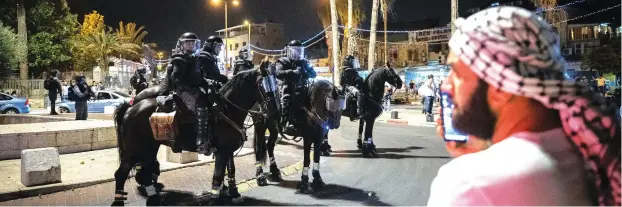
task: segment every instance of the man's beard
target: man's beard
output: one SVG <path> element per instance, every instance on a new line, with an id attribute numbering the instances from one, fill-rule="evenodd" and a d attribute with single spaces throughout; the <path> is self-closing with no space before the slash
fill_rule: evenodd
<path id="1" fill-rule="evenodd" d="M 488 85 L 484 80 L 479 80 L 478 86 L 472 95 L 469 103 L 458 107 L 459 110 L 454 111 L 452 115 L 453 125 L 455 129 L 463 133 L 485 139 L 491 139 L 493 134 L 495 125 L 497 120 L 491 111 L 487 101 L 487 95 Z"/>

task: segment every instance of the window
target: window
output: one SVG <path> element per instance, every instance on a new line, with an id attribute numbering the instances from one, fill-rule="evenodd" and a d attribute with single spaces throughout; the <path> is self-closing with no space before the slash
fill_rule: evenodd
<path id="1" fill-rule="evenodd" d="M 97 99 L 100 100 L 112 99 L 112 98 L 109 93 L 101 92 L 99 93 L 98 94 Z"/>
<path id="2" fill-rule="evenodd" d="M 235 50 L 238 50 L 239 46 L 239 44 L 237 43 L 235 43 Z"/>
<path id="3" fill-rule="evenodd" d="M 116 95 L 112 94 L 113 99 L 118 99 L 120 98 Z"/>
<path id="4" fill-rule="evenodd" d="M 229 50 L 232 51 L 233 49 L 233 45 L 231 43 L 229 46 Z"/>
<path id="5" fill-rule="evenodd" d="M 11 100 L 12 98 L 3 94 L 0 94 L 0 100 Z"/>
<path id="6" fill-rule="evenodd" d="M 244 41 L 242 44 L 243 47 L 247 45 L 246 41 L 245 43 Z"/>
<path id="7" fill-rule="evenodd" d="M 414 61 L 414 51 L 412 50 L 408 50 L 408 58 L 410 61 Z"/>

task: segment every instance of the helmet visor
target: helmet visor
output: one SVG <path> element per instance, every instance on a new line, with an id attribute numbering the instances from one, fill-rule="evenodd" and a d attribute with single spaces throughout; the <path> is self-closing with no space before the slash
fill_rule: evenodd
<path id="1" fill-rule="evenodd" d="M 358 60 L 359 59 L 354 58 L 352 61 L 352 68 L 357 69 L 361 68 L 360 67 L 360 64 Z"/>
<path id="2" fill-rule="evenodd" d="M 294 60 L 301 60 L 304 56 L 304 47 L 296 46 L 289 46 L 287 49 L 287 57 L 288 57 Z"/>
<path id="3" fill-rule="evenodd" d="M 214 43 L 214 53 L 216 54 L 220 54 L 220 52 L 224 50 L 224 43 Z"/>
<path id="4" fill-rule="evenodd" d="M 199 50 L 200 46 L 200 42 L 199 40 L 189 39 L 180 39 L 181 47 L 182 51 L 188 53 L 195 53 Z"/>

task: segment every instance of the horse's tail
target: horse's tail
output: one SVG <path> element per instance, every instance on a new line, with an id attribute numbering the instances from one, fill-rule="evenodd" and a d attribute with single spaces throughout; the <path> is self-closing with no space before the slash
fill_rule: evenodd
<path id="1" fill-rule="evenodd" d="M 265 135 L 265 130 L 263 134 L 259 132 L 255 129 L 255 138 L 253 143 L 253 147 L 256 157 L 256 164 L 262 163 L 265 165 L 267 162 L 267 149 Z M 252 121 L 260 121 L 255 119 Z"/>
<path id="2" fill-rule="evenodd" d="M 124 139 L 125 130 L 123 126 L 123 120 L 124 116 L 128 109 L 129 109 L 130 105 L 129 103 L 122 103 L 122 104 L 118 106 L 117 110 L 115 111 L 114 116 L 115 123 L 117 134 L 117 143 L 119 155 L 119 160 L 122 160 L 124 157 L 125 146 Z"/>

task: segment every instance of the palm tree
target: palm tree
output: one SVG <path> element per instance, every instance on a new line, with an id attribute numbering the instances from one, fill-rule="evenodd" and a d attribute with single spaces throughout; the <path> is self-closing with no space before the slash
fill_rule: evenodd
<path id="1" fill-rule="evenodd" d="M 333 70 L 332 77 L 333 81 L 336 85 L 340 85 L 339 80 L 339 73 L 340 75 L 339 66 L 339 48 L 334 48 L 339 45 L 339 36 L 335 34 L 339 33 L 338 32 L 338 26 L 337 28 L 338 22 L 336 0 L 330 0 L 331 20 L 331 33 L 335 35 L 332 36 L 332 46 L 333 44 L 332 53 L 334 58 L 333 59 Z M 337 76 L 337 79 L 335 79 L 335 76 Z"/>
<path id="2" fill-rule="evenodd" d="M 565 22 L 568 18 L 568 15 L 566 11 L 562 9 L 558 9 L 554 8 L 558 5 L 558 0 L 531 0 L 535 5 L 537 7 L 544 9 L 543 16 L 548 22 L 553 24 L 552 26 L 557 30 L 560 37 L 560 44 L 563 46 L 566 42 L 566 33 L 567 23 Z"/>
<path id="3" fill-rule="evenodd" d="M 137 46 L 135 51 L 132 53 L 124 52 L 120 52 L 120 55 L 122 55 L 128 59 L 134 60 L 138 60 L 141 58 L 143 41 L 144 37 L 149 33 L 144 30 L 146 28 L 143 26 L 137 27 L 136 23 L 130 22 L 124 25 L 123 21 L 119 22 L 119 27 L 115 32 L 120 42 L 129 44 L 133 44 Z"/>
<path id="4" fill-rule="evenodd" d="M 373 0 L 371 19 L 370 34 L 369 46 L 368 57 L 368 70 L 372 70 L 374 66 L 375 60 L 375 53 L 376 33 L 376 26 L 378 18 L 378 0 Z"/>
<path id="5" fill-rule="evenodd" d="M 22 52 L 20 52 L 20 61 L 19 65 L 20 71 L 20 79 L 24 80 L 28 78 L 28 74 L 29 70 L 28 71 L 27 54 L 28 49 L 27 40 L 27 33 L 26 16 L 26 12 L 24 2 L 24 0 L 19 0 L 17 4 L 17 20 L 18 28 L 17 26 L 19 40 L 19 44 L 21 44 Z"/>
<path id="6" fill-rule="evenodd" d="M 352 27 L 358 27 L 365 18 L 365 14 L 363 8 L 363 0 L 347 0 L 349 1 L 338 0 L 336 2 L 337 14 L 341 25 L 350 25 L 350 23 Z M 357 47 L 356 46 L 357 42 L 354 41 L 358 33 L 354 30 L 347 29 L 346 27 L 344 31 L 346 35 L 341 43 L 341 54 L 348 54 L 355 55 Z M 320 19 L 324 28 L 327 28 L 331 26 L 331 19 L 330 6 L 329 2 L 327 2 L 318 8 L 317 12 Z M 332 51 L 332 30 L 326 30 L 325 35 L 329 51 Z M 348 14 L 349 10 L 349 3 L 352 2 L 352 15 L 351 22 L 347 19 L 350 19 Z M 329 53 L 329 60 L 333 61 L 332 60 L 332 54 Z"/>
<path id="7" fill-rule="evenodd" d="M 131 43 L 127 43 L 122 40 L 117 34 L 113 33 L 109 30 L 104 29 L 104 30 L 83 37 L 75 42 L 77 48 L 79 48 L 83 52 L 88 52 L 96 56 L 97 60 L 97 65 L 99 65 L 101 72 L 100 74 L 102 79 L 108 73 L 110 58 L 116 54 L 126 53 L 129 54 L 138 54 L 137 50 L 142 49 L 138 45 Z"/>
<path id="8" fill-rule="evenodd" d="M 383 14 L 384 30 L 384 62 L 387 62 L 388 60 L 388 56 L 387 37 L 388 15 L 395 1 L 396 0 L 382 0 L 382 5 L 381 10 Z"/>

